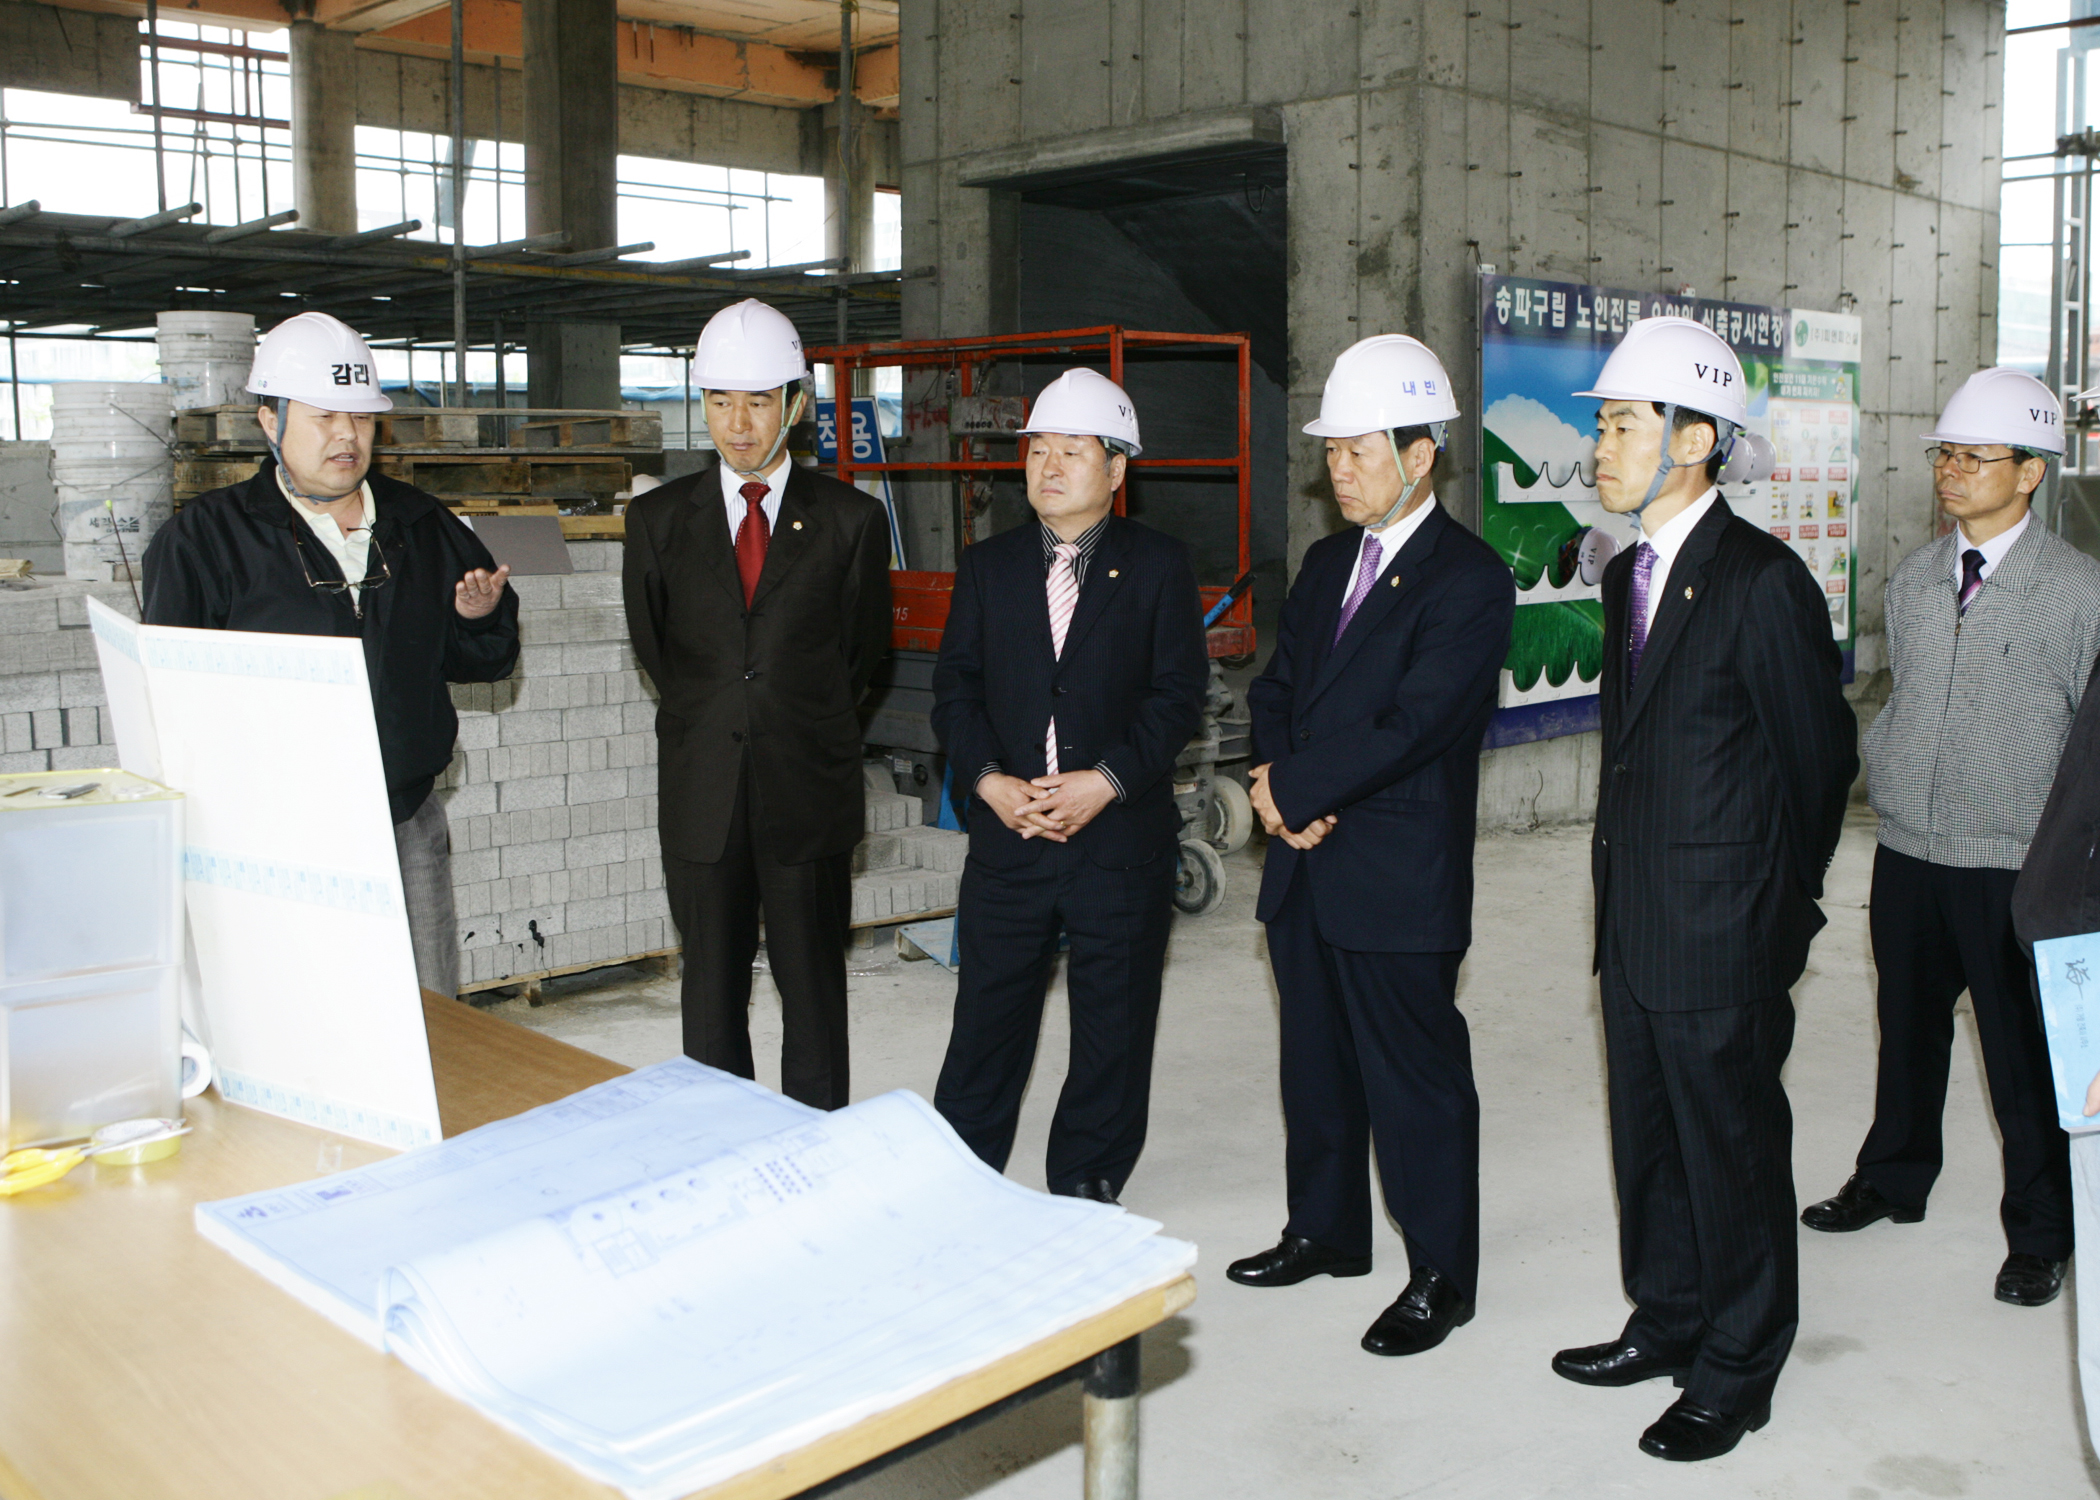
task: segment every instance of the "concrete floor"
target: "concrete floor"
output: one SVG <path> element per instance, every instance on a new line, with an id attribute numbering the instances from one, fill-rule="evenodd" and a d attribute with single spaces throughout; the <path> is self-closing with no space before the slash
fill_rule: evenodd
<path id="1" fill-rule="evenodd" d="M 1554 1349 L 1613 1337 L 1623 1325 L 1602 1089 L 1601 1027 L 1587 959 L 1590 924 L 1586 828 L 1491 836 L 1480 844 L 1476 941 L 1461 981 L 1483 1104 L 1484 1253 L 1478 1318 L 1430 1355 L 1384 1361 L 1359 1351 L 1358 1336 L 1406 1279 L 1398 1234 L 1389 1230 L 1373 1277 L 1260 1292 L 1227 1282 L 1224 1265 L 1273 1241 L 1282 1223 L 1282 1127 L 1275 1086 L 1276 1004 L 1253 907 L 1260 844 L 1229 861 L 1231 892 L 1219 912 L 1176 925 L 1160 1031 L 1151 1140 L 1124 1201 L 1202 1247 L 1199 1301 L 1144 1341 L 1143 1490 L 1148 1497 L 1400 1496 L 1479 1500 L 1531 1497 L 2072 1497 L 2100 1493 L 2100 1474 L 2079 1415 L 2070 1294 L 2042 1311 L 1995 1303 L 1990 1284 L 2005 1249 L 1995 1220 L 1999 1170 L 1971 1022 L 1961 1022 L 1947 1111 L 1949 1160 L 1926 1222 L 1833 1237 L 1802 1231 L 1803 1322 L 1768 1428 L 1721 1461 L 1667 1466 L 1636 1451 L 1638 1434 L 1676 1394 L 1665 1382 L 1614 1391 L 1577 1388 L 1549 1372 Z M 1871 1113 L 1875 1041 L 1865 924 L 1872 823 L 1856 815 L 1834 865 L 1825 907 L 1830 919 L 1796 995 L 1801 1023 L 1787 1078 L 1797 1119 L 1796 1184 L 1805 1202 L 1842 1184 Z M 841 1492 L 855 1500 L 1077 1500 L 1081 1487 L 1077 1389 L 1067 1388 Z M 899 1087 L 930 1095 L 944 1047 L 954 980 L 934 965 L 864 950 L 852 981 L 856 1099 Z M 593 986 L 566 980 L 540 1009 L 506 1001 L 496 1012 L 632 1065 L 674 1056 L 679 1046 L 676 982 L 612 971 Z M 1038 1187 L 1048 1114 L 1062 1079 L 1066 1028 L 1056 990 L 1012 1172 Z M 762 980 L 753 1015 L 762 1080 L 777 1083 L 778 1005 Z"/>

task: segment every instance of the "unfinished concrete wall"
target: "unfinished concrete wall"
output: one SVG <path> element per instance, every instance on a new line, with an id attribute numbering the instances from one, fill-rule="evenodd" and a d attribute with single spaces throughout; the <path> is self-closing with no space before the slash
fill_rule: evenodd
<path id="1" fill-rule="evenodd" d="M 906 285 L 908 338 L 994 331 L 1012 319 L 1012 192 L 968 184 L 993 178 L 1009 189 L 1038 175 L 1260 139 L 1278 121 L 1290 159 L 1289 549 L 1292 562 L 1336 521 L 1316 443 L 1301 436 L 1334 353 L 1372 331 L 1412 331 L 1441 351 L 1463 389 L 1476 378 L 1476 268 L 1855 312 L 1864 322 L 1862 501 L 1859 515 L 1861 670 L 1880 666 L 1881 588 L 1889 567 L 1932 534 L 1931 491 L 1914 438 L 1957 382 L 1994 355 L 2002 2 L 1990 0 L 1364 0 L 1346 7 L 1271 0 L 903 0 L 904 262 L 940 266 L 938 279 Z M 1446 496 L 1463 515 L 1477 506 L 1471 423 L 1458 433 Z"/>
<path id="2" fill-rule="evenodd" d="M 138 102 L 141 98 L 140 32 L 138 22 L 129 16 L 68 9 L 20 0 L 0 0 L 0 86 Z"/>

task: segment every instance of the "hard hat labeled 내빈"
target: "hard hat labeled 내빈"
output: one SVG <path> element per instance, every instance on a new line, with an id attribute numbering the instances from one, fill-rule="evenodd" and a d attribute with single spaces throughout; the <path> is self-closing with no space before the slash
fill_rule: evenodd
<path id="1" fill-rule="evenodd" d="M 2061 456 L 2065 446 L 2061 408 L 2055 396 L 2043 382 L 2021 370 L 1996 366 L 1973 373 L 1948 401 L 1933 431 L 1922 435 L 1924 442 L 2012 446 Z M 2083 400 L 2094 393 L 2084 392 L 2073 398 Z"/>
<path id="2" fill-rule="evenodd" d="M 1313 436 L 1347 438 L 1381 431 L 1438 424 L 1455 419 L 1459 413 L 1449 377 L 1435 353 L 1418 340 L 1406 335 L 1390 334 L 1366 338 L 1344 350 L 1334 362 L 1324 388 L 1319 416 L 1301 429 Z"/>
<path id="3" fill-rule="evenodd" d="M 392 400 L 381 391 L 373 354 L 363 338 L 341 321 L 325 313 L 312 311 L 299 314 L 274 328 L 259 342 L 246 386 L 251 393 L 269 400 L 291 399 L 327 412 L 374 413 L 392 410 Z"/>
<path id="4" fill-rule="evenodd" d="M 746 299 L 722 309 L 709 320 L 698 341 L 692 367 L 693 384 L 700 389 L 749 392 L 770 391 L 809 377 L 800 334 L 785 315 L 757 299 Z"/>
<path id="5" fill-rule="evenodd" d="M 1685 317 L 1665 316 L 1636 321 L 1609 356 L 1593 388 L 1574 395 L 1610 400 L 1646 400 L 1725 420 L 1740 429 L 1748 420 L 1748 388 L 1740 360 L 1724 339 L 1703 324 Z"/>
<path id="6" fill-rule="evenodd" d="M 1038 395 L 1021 434 L 1089 435 L 1123 444 L 1133 457 L 1141 452 L 1138 423 L 1131 399 L 1121 386 L 1089 368 L 1075 367 L 1065 371 Z"/>

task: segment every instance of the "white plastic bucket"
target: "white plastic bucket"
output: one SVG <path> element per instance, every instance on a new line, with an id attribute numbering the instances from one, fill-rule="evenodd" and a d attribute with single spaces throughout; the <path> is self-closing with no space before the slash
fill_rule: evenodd
<path id="1" fill-rule="evenodd" d="M 191 410 L 244 401 L 256 340 L 254 318 L 249 314 L 224 312 L 171 311 L 157 314 L 157 343 L 163 380 L 172 393 L 174 410 Z"/>
<path id="2" fill-rule="evenodd" d="M 58 517 L 68 578 L 108 581 L 111 563 L 127 562 L 136 569 L 148 541 L 172 512 L 171 390 L 165 383 L 66 382 L 53 385 L 52 475 L 58 490 Z"/>

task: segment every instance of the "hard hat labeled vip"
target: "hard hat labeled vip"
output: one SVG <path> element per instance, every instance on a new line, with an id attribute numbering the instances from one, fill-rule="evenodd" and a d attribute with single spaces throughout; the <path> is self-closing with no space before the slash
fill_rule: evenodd
<path id="1" fill-rule="evenodd" d="M 306 311 L 272 329 L 259 343 L 246 388 L 257 396 L 274 401 L 294 400 L 326 412 L 373 413 L 391 410 L 393 403 L 380 389 L 376 364 L 369 346 L 354 330 L 329 314 Z"/>
<path id="2" fill-rule="evenodd" d="M 793 323 L 783 313 L 755 299 L 746 299 L 722 309 L 709 320 L 697 344 L 692 369 L 693 384 L 703 390 L 756 392 L 776 390 L 791 382 L 809 380 L 801 338 Z"/>
<path id="3" fill-rule="evenodd" d="M 1073 367 L 1046 386 L 1034 403 L 1028 423 L 1019 430 L 1024 434 L 1091 435 L 1120 446 L 1132 457 L 1140 453 L 1139 427 L 1131 399 L 1121 386 L 1087 367 Z"/>
<path id="4" fill-rule="evenodd" d="M 1434 352 L 1410 335 L 1386 334 L 1363 339 L 1338 355 L 1324 387 L 1319 417 L 1301 430 L 1312 436 L 1345 438 L 1418 426 L 1438 426 L 1456 418 L 1458 411 L 1450 379 Z"/>
<path id="5" fill-rule="evenodd" d="M 1642 319 L 1629 329 L 1607 360 L 1594 388 L 1573 393 L 1578 396 L 1612 400 L 1643 400 L 1719 418 L 1739 428 L 1748 422 L 1747 385 L 1739 359 L 1725 340 L 1703 324 L 1689 318 L 1670 316 Z"/>
<path id="6" fill-rule="evenodd" d="M 2061 456 L 2065 446 L 2059 402 L 2046 385 L 2024 371 L 1998 366 L 1973 373 L 1948 401 L 1933 431 L 1922 435 L 1927 443 L 1954 443 L 1978 445 L 2002 445 Z M 2074 400 L 2089 399 L 2095 392 L 2081 392 Z"/>

